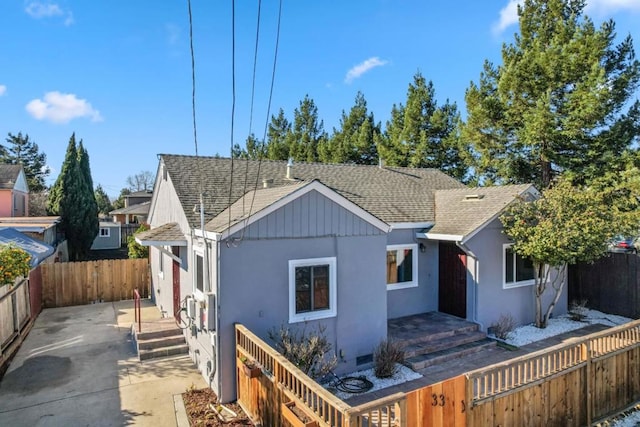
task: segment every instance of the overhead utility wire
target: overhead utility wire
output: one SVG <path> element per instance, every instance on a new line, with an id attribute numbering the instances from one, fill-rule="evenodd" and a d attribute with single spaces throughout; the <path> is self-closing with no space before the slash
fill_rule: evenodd
<path id="1" fill-rule="evenodd" d="M 235 107 L 236 100 L 235 85 L 235 0 L 232 0 L 232 72 L 232 97 L 231 120 L 231 139 L 230 143 L 231 153 L 231 166 L 230 179 L 228 203 L 228 231 L 231 226 L 231 207 L 233 183 L 234 162 L 233 153 L 234 129 Z"/>
<path id="2" fill-rule="evenodd" d="M 262 153 L 266 138 L 270 114 L 276 70 L 280 33 L 282 10 L 282 0 L 279 0 L 279 5 L 275 47 L 270 88 L 267 111 L 262 141 L 258 156 L 258 166 L 256 176 L 255 186 L 249 210 L 249 214 L 245 219 L 245 226 L 242 230 L 246 229 L 247 223 L 252 211 L 258 186 L 261 166 L 262 158 Z"/>
<path id="3" fill-rule="evenodd" d="M 250 107 L 249 128 L 249 135 L 252 135 L 252 127 L 255 92 L 255 86 L 259 39 L 260 28 L 261 6 L 261 0 L 258 0 L 258 7 L 256 31 L 254 54 L 251 97 Z M 242 201 L 242 213 L 245 213 L 245 195 L 247 191 L 247 185 L 249 170 L 249 158 L 246 162 L 243 192 Z M 244 235 L 244 230 L 243 228 L 242 238 Z"/>

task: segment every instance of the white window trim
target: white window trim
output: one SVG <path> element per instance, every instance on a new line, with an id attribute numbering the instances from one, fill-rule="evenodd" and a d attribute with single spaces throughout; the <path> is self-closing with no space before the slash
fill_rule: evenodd
<path id="1" fill-rule="evenodd" d="M 392 250 L 408 249 L 412 249 L 412 268 L 413 280 L 410 282 L 405 282 L 395 283 L 391 284 L 387 283 L 387 291 L 418 287 L 418 244 L 399 244 L 397 245 L 387 245 L 385 253 Z M 386 263 L 386 256 L 385 258 L 385 265 Z"/>
<path id="2" fill-rule="evenodd" d="M 502 281 L 503 289 L 510 289 L 528 286 L 531 286 L 535 284 L 535 279 L 536 278 L 522 281 L 506 282 L 506 250 L 514 245 L 510 243 L 507 244 L 503 244 L 502 253 Z M 517 274 L 516 269 L 516 264 L 513 267 L 514 275 L 514 279 Z M 515 256 L 514 258 L 514 264 L 515 262 Z"/>
<path id="3" fill-rule="evenodd" d="M 106 238 L 110 237 L 110 228 L 108 227 L 100 227 L 99 232 L 99 236 L 102 238 Z M 106 234 L 102 234 L 103 230 L 106 230 Z"/>
<path id="4" fill-rule="evenodd" d="M 337 282 L 336 257 L 326 257 L 324 258 L 301 259 L 293 260 L 289 260 L 289 323 L 295 323 L 333 317 L 337 316 Z M 329 265 L 329 301 L 330 307 L 326 310 L 321 310 L 296 314 L 296 302 L 295 298 L 296 294 L 295 283 L 295 271 L 296 267 L 313 266 L 318 265 Z"/>
<path id="5" fill-rule="evenodd" d="M 192 266 L 193 264 L 192 284 L 193 293 L 196 299 L 200 301 L 204 301 L 205 297 L 206 288 L 204 267 L 208 264 L 205 262 L 204 247 L 193 245 L 193 260 L 191 264 Z M 196 256 L 201 256 L 203 261 L 203 289 L 201 292 L 197 287 L 197 267 Z"/>

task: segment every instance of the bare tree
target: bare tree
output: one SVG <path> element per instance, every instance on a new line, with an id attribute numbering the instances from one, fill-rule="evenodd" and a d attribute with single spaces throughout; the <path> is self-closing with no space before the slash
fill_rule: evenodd
<path id="1" fill-rule="evenodd" d="M 155 176 L 149 171 L 142 171 L 137 174 L 127 177 L 126 183 L 132 191 L 143 191 L 152 190 L 155 179 Z"/>

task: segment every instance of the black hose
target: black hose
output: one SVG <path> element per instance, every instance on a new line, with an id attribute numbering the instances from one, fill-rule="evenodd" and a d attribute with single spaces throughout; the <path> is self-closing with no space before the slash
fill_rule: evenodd
<path id="1" fill-rule="evenodd" d="M 339 378 L 335 373 L 331 372 L 334 378 L 333 384 L 337 390 L 348 393 L 363 393 L 369 391 L 373 387 L 373 383 L 364 376 L 360 376 L 356 377 L 350 376 Z"/>

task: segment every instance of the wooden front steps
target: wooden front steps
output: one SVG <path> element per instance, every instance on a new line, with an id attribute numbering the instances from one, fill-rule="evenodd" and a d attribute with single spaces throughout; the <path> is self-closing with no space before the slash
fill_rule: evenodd
<path id="1" fill-rule="evenodd" d="M 488 339 L 485 333 L 480 332 L 477 324 L 439 312 L 431 312 L 388 320 L 388 338 L 401 344 L 405 351 L 405 364 L 415 371 L 474 353 L 495 345 L 495 341 Z"/>
<path id="2" fill-rule="evenodd" d="M 189 349 L 182 331 L 176 324 L 174 319 L 163 319 L 150 322 L 143 322 L 141 332 L 137 332 L 137 325 L 132 325 L 132 333 L 140 361 L 188 354 Z"/>

